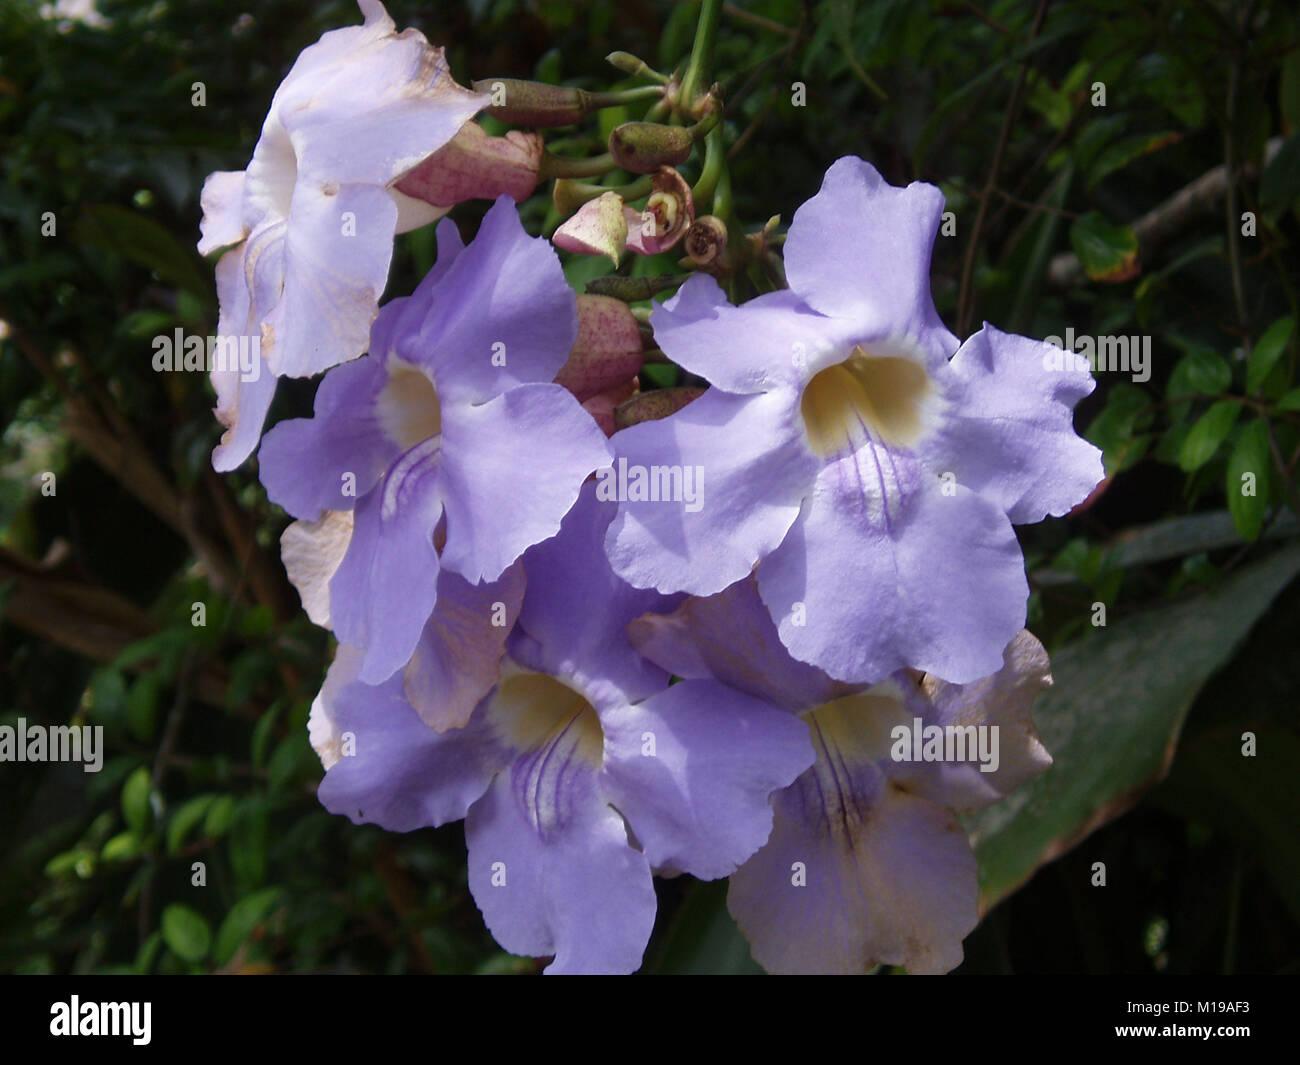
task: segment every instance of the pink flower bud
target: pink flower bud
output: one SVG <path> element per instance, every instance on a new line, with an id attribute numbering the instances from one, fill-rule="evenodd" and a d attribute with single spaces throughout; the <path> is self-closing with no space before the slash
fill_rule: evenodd
<path id="1" fill-rule="evenodd" d="M 611 297 L 585 294 L 577 296 L 578 336 L 567 361 L 554 380 L 567 388 L 581 401 L 635 379 L 642 366 L 642 341 L 636 320 L 626 303 Z"/>
<path id="2" fill-rule="evenodd" d="M 639 383 L 635 377 L 622 384 L 593 396 L 583 401 L 581 405 L 594 419 L 607 437 L 613 435 L 617 428 L 615 421 L 615 411 L 622 404 L 637 394 Z"/>
<path id="3" fill-rule="evenodd" d="M 610 191 L 585 204 L 554 232 L 552 239 L 557 248 L 584 254 L 600 254 L 609 256 L 616 266 L 625 249 L 628 238 L 628 227 L 623 200 L 617 193 Z"/>
<path id="4" fill-rule="evenodd" d="M 467 122 L 452 140 L 402 177 L 396 184 L 398 192 L 440 207 L 447 207 L 471 199 L 495 199 L 502 194 L 508 194 L 517 202 L 526 199 L 536 187 L 543 146 L 541 135 L 513 130 L 500 137 L 491 136 L 475 122 Z"/>

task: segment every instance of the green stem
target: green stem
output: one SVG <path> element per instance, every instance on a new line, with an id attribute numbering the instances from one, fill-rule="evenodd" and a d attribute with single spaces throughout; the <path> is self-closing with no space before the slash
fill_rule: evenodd
<path id="1" fill-rule="evenodd" d="M 717 143 L 716 153 L 722 157 L 722 163 L 713 196 L 712 213 L 723 220 L 730 230 L 734 224 L 732 216 L 732 198 L 730 174 L 726 161 L 722 143 L 722 133 L 720 129 L 716 131 L 716 139 L 712 133 L 709 137 Z"/>
<path id="2" fill-rule="evenodd" d="M 607 152 L 591 158 L 577 159 L 554 155 L 544 150 L 538 169 L 539 182 L 559 178 L 581 178 L 601 176 L 616 168 L 616 164 L 612 156 Z"/>
<path id="3" fill-rule="evenodd" d="M 666 85 L 671 81 L 669 77 L 652 68 L 638 57 L 623 51 L 616 51 L 606 56 L 606 61 L 621 71 L 631 76 L 642 77 L 655 81 L 660 85 Z"/>
<path id="4" fill-rule="evenodd" d="M 682 85 L 681 98 L 686 108 L 690 109 L 710 83 L 714 49 L 723 0 L 703 0 L 692 51 Z"/>
<path id="5" fill-rule="evenodd" d="M 614 107 L 646 100 L 658 100 L 663 98 L 664 91 L 658 84 L 657 85 L 639 86 L 621 90 L 604 92 L 593 92 L 588 94 L 589 108 L 594 109 Z"/>
<path id="6" fill-rule="evenodd" d="M 706 213 L 721 215 L 714 207 L 714 200 L 723 176 L 727 169 L 725 155 L 722 142 L 722 129 L 716 126 L 705 138 L 705 158 L 700 177 L 692 191 L 696 206 L 697 214 Z"/>
<path id="7" fill-rule="evenodd" d="M 569 187 L 567 194 L 571 202 L 582 204 L 595 199 L 608 192 L 615 192 L 626 201 L 632 201 L 648 195 L 653 191 L 652 175 L 645 175 L 630 183 L 622 186 L 610 186 L 575 183 Z"/>

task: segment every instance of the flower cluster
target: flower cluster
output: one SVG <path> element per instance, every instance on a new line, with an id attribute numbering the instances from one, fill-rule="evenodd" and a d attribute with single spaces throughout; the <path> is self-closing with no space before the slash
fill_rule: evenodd
<path id="1" fill-rule="evenodd" d="M 269 497 L 295 519 L 282 536 L 283 560 L 312 620 L 333 630 L 339 645 L 309 722 L 325 771 L 319 799 L 331 811 L 400 832 L 465 819 L 470 889 L 494 937 L 510 953 L 554 957 L 548 972 L 627 972 L 638 968 L 656 916 L 655 874 L 730 879 L 729 906 L 761 964 L 775 972 L 861 972 L 883 963 L 929 973 L 952 969 L 977 918 L 975 861 L 956 815 L 995 801 L 1050 763 L 1029 716 L 1034 695 L 1051 683 L 1044 649 L 1024 630 L 1027 584 L 1014 526 L 1067 512 L 1101 480 L 1100 454 L 1073 433 L 1072 406 L 1094 387 L 1087 369 L 1045 370 L 1043 344 L 986 326 L 960 344 L 936 314 L 928 277 L 943 199 L 932 185 L 891 186 L 863 159 L 841 158 L 788 227 L 784 286 L 734 306 L 715 276 L 729 251 L 722 221 L 695 218 L 689 187 L 671 165 L 648 173 L 644 211 L 612 192 L 590 197 L 554 242 L 574 252 L 656 254 L 705 221 L 711 258 L 641 323 L 621 299 L 574 294 L 552 243 L 525 233 L 515 206 L 537 183 L 542 145 L 535 133 L 490 137 L 471 120 L 490 98 L 452 83 L 442 53 L 412 31 L 398 34 L 377 0 L 361 0 L 364 26 L 332 32 L 303 53 L 279 90 L 247 171 L 213 175 L 205 188 L 202 251 L 227 248 L 217 264 L 222 330 L 258 337 L 267 374 L 254 384 L 213 375 L 225 434 L 213 464 L 230 470 L 256 450 L 277 377 L 324 373 L 310 418 L 281 421 L 260 441 L 259 475 Z M 495 200 L 468 245 L 449 218 L 437 224 L 438 261 L 412 294 L 380 304 L 395 235 L 473 197 Z M 692 390 L 639 393 L 645 338 L 703 385 Z"/>

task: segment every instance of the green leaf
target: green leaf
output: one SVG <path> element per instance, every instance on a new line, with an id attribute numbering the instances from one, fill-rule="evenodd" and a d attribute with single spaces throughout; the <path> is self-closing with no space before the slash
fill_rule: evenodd
<path id="1" fill-rule="evenodd" d="M 1283 411 L 1293 411 L 1300 410 L 1300 388 L 1296 388 L 1291 390 L 1281 397 L 1277 404 L 1277 409 Z"/>
<path id="2" fill-rule="evenodd" d="M 1103 149 L 1093 161 L 1088 171 L 1088 185 L 1089 191 L 1107 176 L 1143 156 L 1164 148 L 1181 140 L 1182 133 L 1166 130 L 1158 133 L 1134 135 L 1122 138 Z"/>
<path id="3" fill-rule="evenodd" d="M 1244 540 L 1253 541 L 1258 538 L 1268 506 L 1270 491 L 1270 472 L 1271 458 L 1268 440 L 1268 421 L 1261 417 L 1251 422 L 1240 435 L 1230 455 L 1227 465 L 1225 488 L 1228 505 L 1237 529 Z"/>
<path id="4" fill-rule="evenodd" d="M 252 893 L 238 901 L 227 914 L 217 934 L 214 950 L 214 960 L 219 964 L 224 965 L 265 919 L 280 899 L 282 890 L 278 887 L 269 887 Z"/>
<path id="5" fill-rule="evenodd" d="M 162 936 L 169 948 L 183 960 L 193 963 L 201 962 L 206 956 L 213 940 L 209 924 L 203 916 L 190 907 L 175 903 L 167 906 L 163 911 L 161 921 Z"/>
<path id="6" fill-rule="evenodd" d="M 1093 211 L 1075 220 L 1070 229 L 1071 246 L 1078 257 L 1088 277 L 1093 280 L 1107 282 L 1119 282 L 1133 278 L 1140 272 L 1137 260 L 1138 244 L 1136 236 L 1128 226 L 1110 224 L 1099 212 Z"/>
<path id="7" fill-rule="evenodd" d="M 165 228 L 139 212 L 117 205 L 106 204 L 86 206 L 76 224 L 76 237 L 84 243 L 127 259 L 154 272 L 163 282 L 190 293 L 209 305 L 213 304 L 212 293 L 213 282 L 206 276 L 197 254 L 182 244 Z"/>
<path id="8" fill-rule="evenodd" d="M 1284 141 L 1276 154 L 1264 169 L 1260 182 L 1260 202 L 1265 211 L 1274 215 L 1282 214 L 1300 195 L 1300 133 L 1294 133 Z"/>
<path id="9" fill-rule="evenodd" d="M 1170 401 L 1191 396 L 1226 392 L 1231 387 L 1232 373 L 1230 364 L 1219 354 L 1208 348 L 1196 347 L 1189 351 L 1177 362 L 1166 387 L 1166 399 Z"/>
<path id="10" fill-rule="evenodd" d="M 660 951 L 645 971 L 662 974 L 685 975 L 717 974 L 722 975 L 761 974 L 762 970 L 752 958 L 748 944 L 726 907 L 727 881 L 711 881 L 694 883 L 676 914 Z"/>
<path id="11" fill-rule="evenodd" d="M 1276 596 L 1300 571 L 1300 546 L 1293 546 L 1228 577 L 1214 589 L 1177 604 L 1121 619 L 1086 639 L 1069 644 L 1053 657 L 1054 686 L 1035 703 L 1034 716 L 1044 745 L 1054 759 L 1052 767 L 1002 801 L 966 819 L 980 866 L 981 912 L 985 912 L 1029 878 L 1038 867 L 1064 853 L 1096 829 L 1128 809 L 1143 792 L 1166 774 L 1186 712 L 1208 678 L 1223 666 Z"/>
<path id="12" fill-rule="evenodd" d="M 1242 405 L 1232 400 L 1222 400 L 1212 405 L 1196 422 L 1184 440 L 1179 455 L 1179 466 L 1185 472 L 1193 472 L 1211 460 L 1234 426 Z"/>
<path id="13" fill-rule="evenodd" d="M 1185 817 L 1212 824 L 1248 844 L 1275 882 L 1279 897 L 1300 922 L 1300 835 L 1295 830 L 1300 821 L 1300 789 L 1295 788 L 1295 768 L 1300 762 L 1300 740 L 1286 730 L 1266 725 L 1253 729 L 1257 734 L 1255 755 L 1243 756 L 1242 728 L 1221 729 L 1197 737 L 1180 756 L 1167 782 L 1152 796 L 1160 805 Z"/>
<path id="14" fill-rule="evenodd" d="M 204 794 L 192 797 L 174 811 L 167 826 L 166 840 L 168 854 L 176 854 L 190 832 L 205 818 L 217 797 L 213 794 Z"/>
<path id="15" fill-rule="evenodd" d="M 121 794 L 121 806 L 127 826 L 137 834 L 143 836 L 148 832 L 152 814 L 150 801 L 151 777 L 148 767 L 141 766 L 133 772 L 124 785 Z"/>
<path id="16" fill-rule="evenodd" d="M 163 941 L 160 933 L 155 931 L 149 935 L 140 948 L 137 954 L 134 966 L 134 970 L 137 975 L 142 975 L 151 971 L 154 962 L 163 945 Z"/>
<path id="17" fill-rule="evenodd" d="M 163 686 L 161 678 L 154 671 L 141 675 L 131 684 L 126 706 L 126 720 L 132 734 L 142 742 L 151 742 L 156 729 L 158 705 Z"/>
<path id="18" fill-rule="evenodd" d="M 277 702 L 263 712 L 253 727 L 250 743 L 251 758 L 253 766 L 260 769 L 264 767 L 267 749 L 273 736 L 273 731 L 278 720 L 282 709 L 282 704 Z"/>
<path id="19" fill-rule="evenodd" d="M 247 797 L 237 804 L 230 826 L 229 841 L 229 855 L 233 872 L 240 887 L 247 890 L 261 883 L 265 876 L 269 835 L 269 821 L 268 804 L 260 797 Z"/>
<path id="20" fill-rule="evenodd" d="M 219 838 L 227 833 L 233 820 L 236 805 L 234 797 L 230 795 L 219 795 L 214 800 L 205 818 L 203 831 L 205 836 L 215 839 Z"/>
<path id="21" fill-rule="evenodd" d="M 1258 393 L 1274 366 L 1283 354 L 1294 330 L 1295 322 L 1294 317 L 1286 316 L 1274 321 L 1261 337 L 1252 350 L 1247 363 L 1247 390 L 1252 393 Z"/>
<path id="22" fill-rule="evenodd" d="M 109 839 L 104 845 L 101 851 L 101 859 L 107 862 L 116 861 L 127 861 L 138 857 L 142 852 L 142 843 L 140 837 L 130 830 L 118 834 Z"/>
<path id="23" fill-rule="evenodd" d="M 1120 381 L 1111 386 L 1106 397 L 1106 406 L 1090 424 L 1085 435 L 1090 442 L 1103 450 L 1106 473 L 1113 475 L 1134 464 L 1144 454 L 1149 441 L 1137 435 L 1152 421 L 1151 400 L 1142 389 L 1128 382 Z"/>

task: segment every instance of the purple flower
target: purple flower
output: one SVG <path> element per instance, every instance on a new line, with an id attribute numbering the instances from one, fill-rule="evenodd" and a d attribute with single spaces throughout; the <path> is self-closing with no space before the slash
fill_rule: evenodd
<path id="1" fill-rule="evenodd" d="M 376 687 L 356 682 L 359 654 L 342 646 L 312 713 L 312 741 L 327 768 L 319 798 L 330 811 L 400 831 L 466 817 L 470 888 L 501 947 L 516 954 L 556 957 L 548 972 L 630 972 L 639 965 L 656 913 L 651 871 L 688 872 L 705 879 L 728 875 L 763 844 L 772 829 L 771 793 L 791 782 L 813 762 L 806 731 L 792 715 L 709 678 L 669 685 L 669 674 L 640 658 L 623 634 L 627 622 L 639 613 L 672 605 L 655 593 L 632 588 L 613 576 L 600 548 L 613 508 L 599 504 L 590 483 L 555 537 L 524 555 L 528 587 L 502 679 L 463 727 L 439 733 L 427 727 L 407 701 L 396 677 Z"/>
<path id="2" fill-rule="evenodd" d="M 445 586 L 439 574 L 450 571 L 471 586 L 497 581 L 528 547 L 555 534 L 588 475 L 610 461 L 605 436 L 568 390 L 551 382 L 567 357 L 576 335 L 575 298 L 548 243 L 524 233 L 512 202 L 503 195 L 487 214 L 473 243 L 464 248 L 449 220 L 438 226 L 439 261 L 411 297 L 389 302 L 375 323 L 368 356 L 337 367 L 325 376 L 315 398 L 315 417 L 282 422 L 267 434 L 260 455 L 260 475 L 271 499 L 297 518 L 316 522 L 325 512 L 354 509 L 353 529 L 329 587 L 329 620 L 340 641 L 361 649 L 360 679 L 372 684 L 386 679 L 410 661 Z"/>
<path id="3" fill-rule="evenodd" d="M 397 180 L 447 143 L 489 99 L 454 83 L 442 52 L 413 29 L 398 33 L 379 0 L 359 0 L 365 24 L 332 31 L 303 51 L 277 91 L 247 170 L 213 173 L 204 184 L 201 254 L 228 247 L 215 272 L 221 309 L 218 331 L 223 338 L 246 336 L 260 347 L 259 374 L 242 376 L 237 368 L 213 370 L 218 417 L 227 428 L 212 460 L 219 472 L 235 468 L 254 451 L 279 375 L 309 376 L 362 354 L 387 278 L 394 234 L 427 224 L 446 212 L 395 190 Z"/>
<path id="4" fill-rule="evenodd" d="M 731 877 L 727 905 L 750 942 L 754 956 L 768 971 L 784 973 L 861 973 L 883 963 L 927 973 L 948 971 L 962 960 L 961 941 L 978 923 L 976 865 L 969 843 L 955 815 L 993 802 L 1051 763 L 1034 730 L 1029 708 L 1036 693 L 1051 685 L 1046 654 L 1032 635 L 1022 631 L 1008 645 L 997 673 L 967 686 L 901 672 L 876 685 L 846 685 L 787 654 L 750 578 L 717 595 L 683 602 L 672 614 L 643 616 L 628 627 L 633 644 L 656 664 L 694 682 L 709 676 L 803 719 L 817 754 L 814 765 L 774 798 L 775 824 L 769 841 Z"/>
<path id="5" fill-rule="evenodd" d="M 427 725 L 440 731 L 465 725 L 478 701 L 498 682 L 507 638 L 518 617 L 524 586 L 523 564 L 515 562 L 495 581 L 472 584 L 444 567 L 438 572 L 435 604 L 404 673 L 405 697 Z M 283 561 L 289 578 L 299 592 L 309 619 L 323 627 L 330 628 L 330 585 L 352 541 L 353 511 L 328 511 L 317 521 L 298 520 L 290 524 L 281 538 Z"/>
<path id="6" fill-rule="evenodd" d="M 665 501 L 624 501 L 610 529 L 606 547 L 616 572 L 637 586 L 708 595 L 756 571 L 759 591 L 790 654 L 844 680 L 871 683 L 909 666 L 961 683 L 998 671 L 1004 647 L 1024 623 L 1027 590 L 1021 553 L 1011 526 L 1065 513 L 1102 478 L 1100 452 L 1074 434 L 1071 408 L 1094 387 L 1086 368 L 1054 373 L 1043 365 L 1047 345 L 986 326 L 960 346 L 935 312 L 928 284 L 930 253 L 944 201 L 930 185 L 888 186 L 870 164 L 849 156 L 833 164 L 818 195 L 797 210 L 784 251 L 790 288 L 732 308 L 712 278 L 694 276 L 650 319 L 661 349 L 714 387 L 675 415 L 620 431 L 611 442 L 628 467 L 703 470 L 706 504 L 695 509 Z"/>

